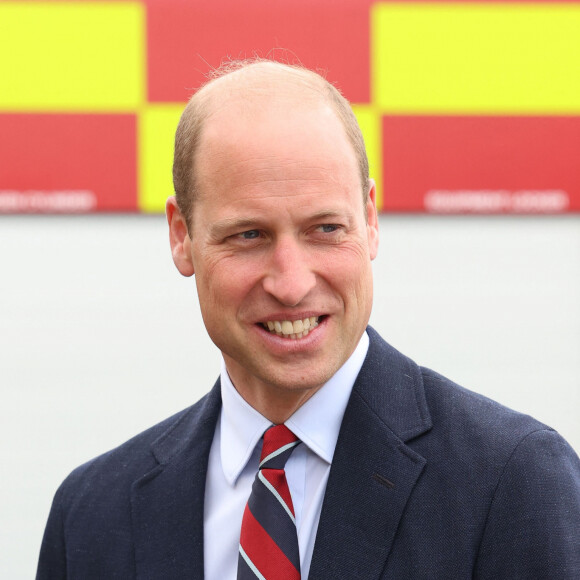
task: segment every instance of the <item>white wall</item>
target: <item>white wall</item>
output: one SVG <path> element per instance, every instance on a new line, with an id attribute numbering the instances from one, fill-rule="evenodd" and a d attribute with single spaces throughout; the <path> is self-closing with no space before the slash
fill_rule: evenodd
<path id="1" fill-rule="evenodd" d="M 0 217 L 0 359 L 2 404 L 0 408 L 0 450 L 3 466 L 0 500 L 0 577 L 15 580 L 33 577 L 42 533 L 54 490 L 71 469 L 198 399 L 216 379 L 220 358 L 203 331 L 192 280 L 179 277 L 171 262 L 163 216 Z M 549 218 L 389 216 L 381 217 L 381 251 L 375 264 L 376 290 L 372 324 L 395 346 L 416 360 L 473 389 L 535 416 L 558 429 L 579 451 L 580 437 L 580 216 Z"/>

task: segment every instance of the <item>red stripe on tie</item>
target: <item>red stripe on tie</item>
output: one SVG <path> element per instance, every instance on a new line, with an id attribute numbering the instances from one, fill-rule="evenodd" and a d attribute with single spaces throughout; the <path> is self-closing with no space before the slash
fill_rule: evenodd
<path id="1" fill-rule="evenodd" d="M 300 573 L 292 564 L 269 535 L 254 517 L 247 505 L 243 517 L 244 524 L 242 527 L 240 542 L 244 550 L 254 565 L 267 580 L 275 579 L 294 580 L 300 580 Z"/>
<path id="2" fill-rule="evenodd" d="M 284 470 L 267 469 L 263 469 L 262 472 L 263 477 L 273 486 L 280 495 L 288 507 L 291 513 L 295 515 L 292 501 Z"/>
<path id="3" fill-rule="evenodd" d="M 297 441 L 297 437 L 284 425 L 277 425 L 268 436 L 264 438 L 264 440 L 261 455 L 261 462 L 266 457 L 275 451 L 288 444 Z"/>

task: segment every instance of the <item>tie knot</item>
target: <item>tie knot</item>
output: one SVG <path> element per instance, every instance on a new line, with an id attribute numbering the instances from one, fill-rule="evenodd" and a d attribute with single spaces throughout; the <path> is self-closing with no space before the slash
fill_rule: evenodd
<path id="1" fill-rule="evenodd" d="M 294 449 L 300 442 L 300 441 L 284 424 L 271 426 L 264 434 L 263 439 L 263 443 L 260 461 L 260 469 L 266 468 L 269 469 L 284 469 L 285 464 Z"/>

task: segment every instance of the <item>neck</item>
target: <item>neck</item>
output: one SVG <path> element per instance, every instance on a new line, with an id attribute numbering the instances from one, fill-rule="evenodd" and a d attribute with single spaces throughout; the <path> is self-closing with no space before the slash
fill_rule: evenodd
<path id="1" fill-rule="evenodd" d="M 292 396 L 280 397 L 271 397 L 262 393 L 258 394 L 252 392 L 246 393 L 239 390 L 237 389 L 241 396 L 255 409 L 263 416 L 274 424 L 282 424 L 292 416 L 320 387 L 315 390 L 311 389 L 292 393 Z"/>
<path id="2" fill-rule="evenodd" d="M 263 416 L 274 424 L 282 424 L 287 420 L 307 401 L 324 385 L 301 387 L 292 387 L 268 384 L 258 381 L 248 381 L 232 372 L 226 362 L 226 367 L 230 378 L 235 389 L 246 402 Z"/>

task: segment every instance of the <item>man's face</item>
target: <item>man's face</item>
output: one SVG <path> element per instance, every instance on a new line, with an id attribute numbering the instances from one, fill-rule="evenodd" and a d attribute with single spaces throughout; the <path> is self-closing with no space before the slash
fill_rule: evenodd
<path id="1" fill-rule="evenodd" d="M 190 253 L 204 322 L 211 338 L 221 350 L 234 385 L 248 401 L 262 389 L 284 393 L 315 390 L 324 384 L 352 354 L 368 322 L 372 301 L 372 281 L 371 260 L 375 257 L 378 243 L 378 230 L 373 187 L 369 203 L 364 208 L 356 157 L 336 114 L 326 106 L 271 105 L 267 98 L 242 103 L 217 111 L 205 125 L 194 169 L 201 194 L 194 204 L 191 232 L 184 247 Z"/>

